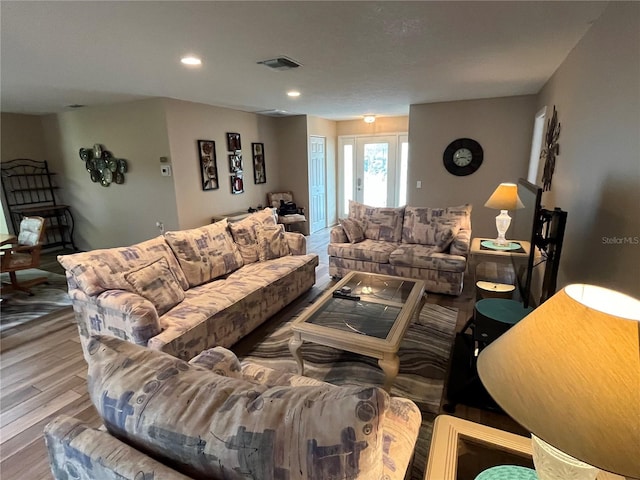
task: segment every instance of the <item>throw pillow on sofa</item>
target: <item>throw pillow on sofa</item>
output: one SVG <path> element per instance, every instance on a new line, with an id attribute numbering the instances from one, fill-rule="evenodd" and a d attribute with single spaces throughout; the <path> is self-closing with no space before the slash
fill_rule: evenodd
<path id="1" fill-rule="evenodd" d="M 243 266 L 243 259 L 228 230 L 228 220 L 224 220 L 198 228 L 187 230 L 165 232 L 165 238 L 177 258 L 191 288 L 210 281 L 225 274 L 229 273 Z"/>
<path id="2" fill-rule="evenodd" d="M 439 253 L 446 251 L 452 242 L 456 234 L 460 231 L 460 226 L 457 220 L 445 218 L 435 218 L 429 225 L 427 232 L 427 245 L 432 245 L 436 247 L 435 251 Z"/>
<path id="3" fill-rule="evenodd" d="M 284 233 L 284 225 L 280 224 L 275 226 L 263 226 L 256 230 L 259 260 L 264 261 L 290 255 L 290 251 Z"/>
<path id="4" fill-rule="evenodd" d="M 96 250 L 66 255 L 57 256 L 58 261 L 66 270 L 71 272 L 79 288 L 87 295 L 94 296 L 111 289 L 122 290 L 131 290 L 131 286 L 123 276 L 128 272 L 139 268 L 161 258 L 165 258 L 172 272 L 184 290 L 189 289 L 189 284 L 175 256 L 162 235 L 131 246 Z"/>
<path id="5" fill-rule="evenodd" d="M 405 207 L 373 207 L 350 200 L 349 203 L 349 213 L 348 217 L 355 219 L 361 222 L 364 228 L 364 237 L 373 240 L 379 240 L 395 242 L 400 242 L 402 238 L 402 230 Z"/>
<path id="6" fill-rule="evenodd" d="M 355 478 L 360 471 L 370 472 L 367 478 L 380 479 L 383 473 L 383 423 L 390 401 L 387 393 L 376 387 L 290 386 L 267 387 L 235 378 L 220 376 L 202 367 L 192 365 L 162 352 L 141 347 L 114 337 L 92 337 L 88 347 L 88 388 L 91 399 L 110 433 L 136 448 L 194 478 L 244 478 L 239 472 L 255 478 L 287 478 L 291 480 L 313 478 Z"/>
<path id="7" fill-rule="evenodd" d="M 266 208 L 261 211 L 255 213 L 238 222 L 230 223 L 229 228 L 234 240 L 243 259 L 243 263 L 246 265 L 257 262 L 259 260 L 256 230 L 263 226 L 275 226 L 277 223 L 271 208 Z"/>
<path id="8" fill-rule="evenodd" d="M 450 222 L 452 226 L 458 226 L 457 231 L 454 232 L 454 239 L 460 229 L 470 229 L 470 219 L 471 205 L 464 205 L 457 207 L 439 208 L 406 206 L 402 231 L 402 243 L 409 243 L 427 245 L 438 245 L 434 238 L 439 224 L 436 222 L 441 222 L 444 227 Z M 440 245 L 446 249 L 447 245 Z"/>
<path id="9" fill-rule="evenodd" d="M 339 222 L 345 232 L 346 236 L 350 243 L 358 243 L 364 240 L 364 232 L 361 224 L 358 220 L 351 218 L 340 218 Z"/>
<path id="10" fill-rule="evenodd" d="M 158 260 L 131 272 L 125 273 L 125 278 L 131 285 L 134 291 L 151 302 L 157 310 L 159 316 L 165 313 L 176 305 L 184 300 L 185 296 L 184 292 L 178 283 L 168 264 L 166 259 L 162 258 Z"/>

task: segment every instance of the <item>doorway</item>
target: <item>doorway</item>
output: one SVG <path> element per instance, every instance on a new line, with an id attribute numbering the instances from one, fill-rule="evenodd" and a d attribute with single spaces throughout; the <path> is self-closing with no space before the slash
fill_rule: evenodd
<path id="1" fill-rule="evenodd" d="M 394 207 L 406 204 L 406 197 L 408 158 L 408 136 L 404 134 L 387 134 L 389 135 L 339 137 L 339 217 L 348 216 L 348 205 L 350 200 L 376 207 Z"/>

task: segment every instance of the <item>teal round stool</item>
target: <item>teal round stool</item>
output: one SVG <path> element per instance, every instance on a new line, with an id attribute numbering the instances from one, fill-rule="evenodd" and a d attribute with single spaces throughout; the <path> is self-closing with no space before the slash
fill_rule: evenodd
<path id="1" fill-rule="evenodd" d="M 485 346 L 493 341 L 526 316 L 533 311 L 532 307 L 525 308 L 522 303 L 511 299 L 491 298 L 486 298 L 475 303 L 473 334 L 474 339 L 481 344 Z"/>
<path id="2" fill-rule="evenodd" d="M 512 465 L 503 465 L 490 468 L 485 470 L 475 477 L 475 480 L 539 480 L 535 470 L 530 468 Z"/>

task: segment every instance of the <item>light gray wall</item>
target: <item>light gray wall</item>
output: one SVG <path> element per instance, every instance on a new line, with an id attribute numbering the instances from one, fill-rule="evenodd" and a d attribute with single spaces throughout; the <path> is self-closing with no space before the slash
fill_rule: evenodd
<path id="1" fill-rule="evenodd" d="M 347 120 L 337 122 L 337 136 L 350 135 L 376 135 L 403 132 L 408 132 L 409 124 L 409 116 L 398 116 L 396 117 L 378 117 L 375 122 L 370 124 L 365 123 L 362 119 L 356 120 Z"/>
<path id="2" fill-rule="evenodd" d="M 559 286 L 576 282 L 592 283 L 615 289 L 640 298 L 640 145 L 640 2 L 611 2 L 601 17 L 594 24 L 543 88 L 537 100 L 537 108 L 548 105 L 548 112 L 556 105 L 561 128 L 559 140 L 560 148 L 551 191 L 543 195 L 543 202 L 550 207 L 557 206 L 568 212 L 567 228 L 560 266 Z"/>
<path id="3" fill-rule="evenodd" d="M 477 100 L 411 105 L 409 121 L 409 154 L 407 204 L 414 206 L 443 207 L 469 203 L 473 205 L 472 219 L 473 237 L 496 237 L 495 217 L 499 212 L 483 206 L 500 182 L 517 182 L 519 177 L 526 177 L 528 167 L 535 108 L 535 96 L 518 96 Z M 449 143 L 459 138 L 470 138 L 479 142 L 484 152 L 484 162 L 474 174 L 461 177 L 450 174 L 443 165 L 443 153 Z M 415 188 L 418 180 L 422 182 L 422 189 Z"/>
<path id="4" fill-rule="evenodd" d="M 304 207 L 305 213 L 309 211 L 308 151 L 308 138 L 307 117 L 302 115 L 276 118 L 278 143 L 280 147 L 280 156 L 278 160 L 280 174 L 272 191 L 292 191 L 295 203 L 300 207 Z M 305 234 L 309 234 L 309 227 L 307 222 L 301 229 Z"/>
<path id="5" fill-rule="evenodd" d="M 163 220 L 166 228 L 177 228 L 176 195 L 171 177 L 161 177 L 159 167 L 159 157 L 170 155 L 163 104 L 161 99 L 152 99 L 109 106 L 86 108 L 43 117 L 45 143 L 52 170 L 59 173 L 61 199 L 71 206 L 76 225 L 74 237 L 79 249 L 90 249 L 128 245 L 157 236 L 159 232 L 155 225 L 156 220 Z M 78 153 L 81 146 L 90 148 L 97 143 L 101 144 L 117 158 L 127 159 L 129 167 L 124 184 L 112 184 L 108 188 L 92 182 Z"/>
<path id="6" fill-rule="evenodd" d="M 281 167 L 277 127 L 278 119 L 230 109 L 170 99 L 165 99 L 163 103 L 165 107 L 178 215 L 180 229 L 193 228 L 209 223 L 213 215 L 247 211 L 249 207 L 266 206 L 266 193 L 275 190 L 280 174 Z M 219 187 L 215 190 L 202 191 L 197 140 L 215 140 Z M 243 158 L 243 172 L 244 194 L 231 194 L 230 172 L 226 138 L 228 132 L 240 133 Z M 252 157 L 252 142 L 264 143 L 267 184 L 254 184 Z"/>
<path id="7" fill-rule="evenodd" d="M 27 158 L 40 161 L 47 160 L 41 116 L 7 113 L 2 113 L 0 119 L 0 162 L 8 161 L 19 158 Z M 8 233 L 12 230 L 7 222 L 9 218 L 9 214 L 4 201 L 4 193 L 2 193 L 2 209 L 0 209 L 0 233 Z"/>

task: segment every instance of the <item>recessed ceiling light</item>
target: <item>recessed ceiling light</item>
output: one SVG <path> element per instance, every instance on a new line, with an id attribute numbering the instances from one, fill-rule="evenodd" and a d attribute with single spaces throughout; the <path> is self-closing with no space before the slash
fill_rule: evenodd
<path id="1" fill-rule="evenodd" d="M 373 115 L 365 115 L 363 119 L 365 123 L 374 123 L 376 119 L 377 118 Z"/>
<path id="2" fill-rule="evenodd" d="M 298 97 L 302 94 L 298 91 L 292 90 L 293 91 L 288 91 L 287 94 L 290 97 Z"/>
<path id="3" fill-rule="evenodd" d="M 202 63 L 201 59 L 197 57 L 190 55 L 181 58 L 181 62 L 185 65 L 192 66 L 200 66 Z"/>

